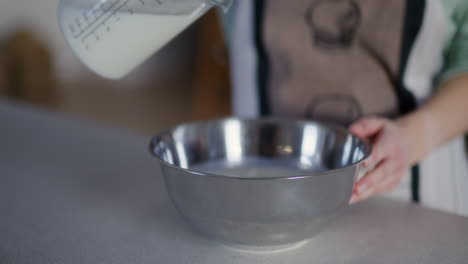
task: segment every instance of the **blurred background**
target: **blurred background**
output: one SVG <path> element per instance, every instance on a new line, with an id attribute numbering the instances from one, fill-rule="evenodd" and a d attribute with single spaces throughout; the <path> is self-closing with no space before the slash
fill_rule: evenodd
<path id="1" fill-rule="evenodd" d="M 82 65 L 65 43 L 57 23 L 57 12 L 58 0 L 17 0 L 0 2 L 0 100 L 12 100 L 38 106 L 54 111 L 62 112 L 104 124 L 133 130 L 137 132 L 149 135 L 182 122 L 226 116 L 230 114 L 229 98 L 230 94 L 229 65 L 226 46 L 220 22 L 216 13 L 212 12 L 202 18 L 143 65 L 124 79 L 112 81 L 100 78 Z"/>

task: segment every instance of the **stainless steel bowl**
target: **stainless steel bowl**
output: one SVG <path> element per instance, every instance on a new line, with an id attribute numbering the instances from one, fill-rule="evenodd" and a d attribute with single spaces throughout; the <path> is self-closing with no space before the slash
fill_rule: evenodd
<path id="1" fill-rule="evenodd" d="M 274 119 L 247 120 L 233 118 L 221 120 L 186 124 L 153 138 L 150 146 L 152 154 L 160 161 L 168 193 L 178 211 L 196 230 L 223 243 L 238 247 L 244 247 L 256 249 L 284 247 L 307 240 L 320 231 L 329 222 L 332 215 L 347 205 L 351 195 L 354 181 L 362 162 L 369 156 L 371 149 L 369 144 L 350 134 L 345 128 L 314 122 Z"/>

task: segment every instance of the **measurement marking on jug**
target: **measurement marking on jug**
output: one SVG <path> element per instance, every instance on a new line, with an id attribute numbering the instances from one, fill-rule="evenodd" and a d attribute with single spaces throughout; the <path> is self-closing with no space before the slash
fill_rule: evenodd
<path id="1" fill-rule="evenodd" d="M 89 32 L 84 36 L 82 38 L 82 42 L 85 42 L 91 35 L 95 34 L 96 30 L 100 28 L 101 26 L 105 25 L 108 20 L 112 17 L 119 11 L 124 7 L 126 6 L 129 1 L 130 0 L 125 0 L 121 5 L 108 16 L 100 23 L 96 26 Z M 120 18 L 117 19 L 120 20 Z"/>
<path id="2" fill-rule="evenodd" d="M 94 21 L 89 21 L 88 20 L 87 15 L 82 15 L 84 16 L 86 21 L 88 21 L 88 23 L 88 24 L 85 28 L 81 29 L 81 24 L 78 19 L 77 23 L 80 29 L 80 32 L 77 34 L 73 36 L 76 40 L 78 38 L 90 28 L 94 25 L 93 24 L 103 17 L 103 16 L 120 2 L 120 0 L 118 0 L 114 3 L 111 6 L 105 10 L 102 10 L 102 13 L 95 18 Z M 93 13 L 97 12 L 97 11 L 96 7 L 94 10 L 92 10 Z M 129 0 L 125 1 L 128 2 L 128 1 Z M 102 6 L 103 5 L 99 6 L 102 7 Z"/>

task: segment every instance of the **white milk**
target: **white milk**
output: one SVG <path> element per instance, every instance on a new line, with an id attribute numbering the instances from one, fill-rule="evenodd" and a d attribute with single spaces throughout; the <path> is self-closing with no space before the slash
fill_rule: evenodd
<path id="1" fill-rule="evenodd" d="M 309 168 L 301 169 L 299 164 L 293 160 L 274 160 L 263 158 L 255 158 L 247 158 L 240 164 L 232 166 L 226 160 L 217 161 L 213 161 L 193 166 L 190 169 L 201 172 L 232 177 L 249 178 L 256 178 L 275 177 L 284 176 L 289 177 L 300 176 L 304 176 L 327 171 L 327 169 L 323 166 L 317 165 Z"/>
<path id="2" fill-rule="evenodd" d="M 76 18 L 83 20 L 84 9 L 73 7 L 62 7 L 60 18 L 62 30 L 69 44 L 81 61 L 98 74 L 104 77 L 114 79 L 123 77 L 164 46 L 199 17 L 202 13 L 186 16 L 178 16 L 135 13 L 128 9 L 96 15 L 99 19 L 89 19 L 93 23 L 76 22 Z"/>

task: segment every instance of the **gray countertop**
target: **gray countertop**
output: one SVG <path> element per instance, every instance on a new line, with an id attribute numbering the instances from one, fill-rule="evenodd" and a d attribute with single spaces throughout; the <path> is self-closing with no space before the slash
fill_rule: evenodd
<path id="1" fill-rule="evenodd" d="M 32 107 L 0 102 L 0 264 L 74 263 L 78 264 L 89 263 L 135 264 L 142 263 L 189 264 L 272 263 L 354 263 L 358 264 L 373 263 L 423 263 L 427 264 L 468 263 L 468 219 L 427 209 L 417 206 L 385 199 L 376 199 L 349 208 L 327 229 L 300 248 L 283 252 L 257 254 L 233 250 L 196 236 L 184 223 L 170 204 L 164 188 L 158 166 L 147 152 L 148 138 L 115 129 L 94 125 L 62 115 L 40 111 Z"/>

